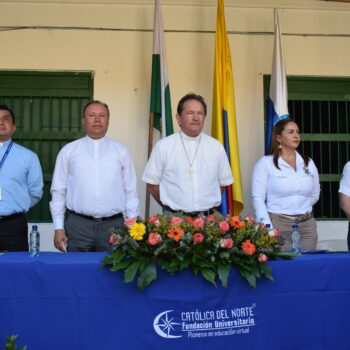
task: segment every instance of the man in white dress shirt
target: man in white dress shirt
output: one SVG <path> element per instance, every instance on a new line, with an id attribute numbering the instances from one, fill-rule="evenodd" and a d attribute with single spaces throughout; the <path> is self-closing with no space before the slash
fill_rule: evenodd
<path id="1" fill-rule="evenodd" d="M 232 173 L 225 150 L 220 142 L 202 132 L 206 114 L 206 104 L 202 96 L 191 93 L 184 96 L 178 104 L 176 118 L 180 127 L 181 131 L 158 141 L 153 150 L 143 175 L 142 180 L 147 183 L 150 193 L 165 210 L 169 212 L 182 211 L 187 214 L 194 216 L 200 213 L 207 215 L 212 213 L 214 208 L 221 204 L 221 195 L 225 187 L 233 183 Z"/>
<path id="2" fill-rule="evenodd" d="M 342 177 L 340 182 L 339 193 L 340 205 L 346 216 L 350 221 L 350 161 L 345 164 L 343 171 Z M 350 251 L 350 222 L 349 223 L 347 240 L 348 248 Z"/>
<path id="3" fill-rule="evenodd" d="M 65 145 L 58 154 L 51 189 L 52 199 L 50 206 L 55 231 L 54 244 L 57 249 L 65 252 L 66 246 L 68 251 L 109 251 L 109 237 L 108 230 L 114 226 L 122 224 L 125 218 L 138 216 L 139 199 L 138 200 L 136 175 L 132 159 L 127 149 L 121 144 L 105 136 L 109 125 L 109 110 L 107 105 L 99 101 L 93 101 L 85 106 L 82 120 L 87 136 Z M 68 208 L 69 214 L 65 220 L 65 209 Z"/>

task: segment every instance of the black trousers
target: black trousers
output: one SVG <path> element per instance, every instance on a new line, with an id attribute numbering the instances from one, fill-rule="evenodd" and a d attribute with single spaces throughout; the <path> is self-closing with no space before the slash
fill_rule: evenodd
<path id="1" fill-rule="evenodd" d="M 11 252 L 16 251 L 29 251 L 28 242 L 28 229 L 26 216 L 24 213 L 17 216 L 11 217 L 10 218 L 2 217 L 0 220 L 0 251 L 7 251 Z"/>

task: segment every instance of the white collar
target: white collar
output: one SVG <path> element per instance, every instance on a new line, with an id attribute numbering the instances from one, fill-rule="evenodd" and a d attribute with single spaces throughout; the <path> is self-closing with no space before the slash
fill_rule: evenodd
<path id="1" fill-rule="evenodd" d="M 296 155 L 296 164 L 297 170 L 302 164 L 302 166 L 304 165 L 304 161 L 299 152 L 295 151 Z M 280 165 L 284 165 L 290 167 L 290 166 L 280 155 L 278 158 L 278 164 Z"/>
<path id="2" fill-rule="evenodd" d="M 87 140 L 93 143 L 94 144 L 98 144 L 103 142 L 105 138 L 105 136 L 101 137 L 103 138 L 98 139 L 94 139 L 90 137 L 87 135 L 86 136 Z"/>
<path id="3" fill-rule="evenodd" d="M 1 142 L 0 143 L 0 147 L 2 147 L 6 145 L 10 144 L 10 143 L 12 140 L 12 138 L 9 139 L 5 141 Z"/>
<path id="4" fill-rule="evenodd" d="M 184 138 L 183 139 L 183 140 L 194 141 L 198 141 L 201 137 L 201 133 L 195 137 L 193 137 L 189 136 L 182 131 L 179 131 L 180 137 Z"/>

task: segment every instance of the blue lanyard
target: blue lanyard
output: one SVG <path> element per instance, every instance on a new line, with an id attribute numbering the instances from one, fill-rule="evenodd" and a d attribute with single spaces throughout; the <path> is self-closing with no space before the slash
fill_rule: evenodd
<path id="1" fill-rule="evenodd" d="M 0 169 L 1 169 L 11 149 L 13 144 L 13 143 L 12 139 L 10 143 L 7 148 L 7 149 L 0 162 Z"/>

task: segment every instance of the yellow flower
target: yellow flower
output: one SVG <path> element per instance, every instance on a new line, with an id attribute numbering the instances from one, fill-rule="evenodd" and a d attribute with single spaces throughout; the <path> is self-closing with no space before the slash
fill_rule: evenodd
<path id="1" fill-rule="evenodd" d="M 142 240 L 143 237 L 146 232 L 146 226 L 142 223 L 136 223 L 132 225 L 130 229 L 130 236 L 132 237 L 136 240 Z"/>

